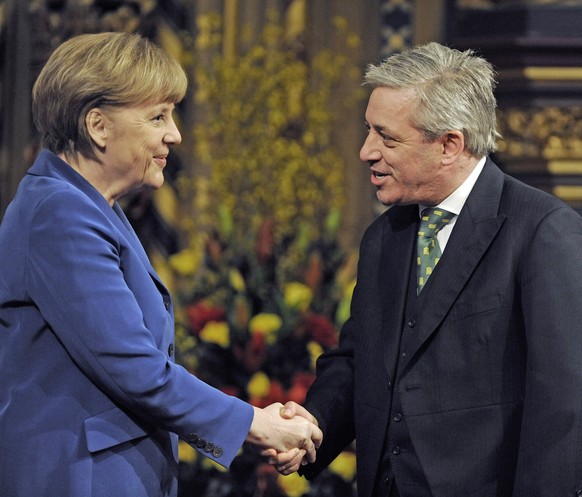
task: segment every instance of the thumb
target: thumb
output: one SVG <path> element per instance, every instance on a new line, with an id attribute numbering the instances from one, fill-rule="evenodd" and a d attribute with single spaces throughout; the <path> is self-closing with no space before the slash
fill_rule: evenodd
<path id="1" fill-rule="evenodd" d="M 280 410 L 280 416 L 286 419 L 290 419 L 295 416 L 297 412 L 296 405 L 293 401 L 288 401 Z"/>

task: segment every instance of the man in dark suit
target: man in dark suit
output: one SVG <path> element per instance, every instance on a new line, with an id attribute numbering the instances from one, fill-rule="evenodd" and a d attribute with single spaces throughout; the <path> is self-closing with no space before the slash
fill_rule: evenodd
<path id="1" fill-rule="evenodd" d="M 366 113 L 368 134 L 359 156 L 368 163 L 378 199 L 390 208 L 373 222 L 362 239 L 357 283 L 352 302 L 351 317 L 342 329 L 339 348 L 319 358 L 317 378 L 303 407 L 288 402 L 282 416 L 314 415 L 325 435 L 316 462 L 300 470 L 311 479 L 356 438 L 358 496 L 363 497 L 575 497 L 582 493 L 582 218 L 562 201 L 505 175 L 487 155 L 496 148 L 494 74 L 491 64 L 469 51 L 462 52 L 432 43 L 400 53 L 366 70 L 366 82 L 373 88 Z M 429 239 L 420 249 L 419 233 Z"/>

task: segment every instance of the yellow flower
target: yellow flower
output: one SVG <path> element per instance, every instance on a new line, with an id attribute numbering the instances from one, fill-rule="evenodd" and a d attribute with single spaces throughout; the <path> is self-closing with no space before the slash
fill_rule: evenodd
<path id="1" fill-rule="evenodd" d="M 214 343 L 224 348 L 228 348 L 230 345 L 230 333 L 228 324 L 224 322 L 209 321 L 200 332 L 200 338 L 204 341 L 210 343 Z"/>
<path id="2" fill-rule="evenodd" d="M 349 317 L 350 313 L 351 302 L 356 282 L 354 278 L 346 287 L 343 292 L 342 297 L 338 304 L 336 312 L 336 323 L 341 327 Z"/>
<path id="3" fill-rule="evenodd" d="M 282 320 L 279 315 L 271 313 L 258 313 L 249 320 L 249 329 L 251 333 L 258 333 L 263 334 L 268 341 L 276 337 L 276 334 L 282 326 Z"/>
<path id="4" fill-rule="evenodd" d="M 197 453 L 195 449 L 190 445 L 180 439 L 178 447 L 179 456 L 179 460 L 189 463 L 194 463 L 197 458 Z"/>
<path id="5" fill-rule="evenodd" d="M 206 469 L 210 469 L 208 470 L 214 469 L 224 473 L 228 471 L 227 468 L 224 467 L 212 459 L 207 457 L 203 457 L 205 458 L 202 458 L 202 466 Z"/>
<path id="6" fill-rule="evenodd" d="M 239 270 L 235 268 L 231 268 L 229 272 L 229 278 L 231 286 L 235 291 L 239 292 L 243 292 L 246 286 L 244 279 Z"/>
<path id="7" fill-rule="evenodd" d="M 338 456 L 329 466 L 330 471 L 336 473 L 346 481 L 352 481 L 356 473 L 356 457 L 354 453 L 349 451 L 344 451 L 338 455 Z"/>
<path id="8" fill-rule="evenodd" d="M 267 375 L 263 372 L 259 371 L 252 376 L 247 386 L 247 391 L 250 397 L 259 398 L 263 398 L 267 396 L 270 390 L 270 381 Z"/>
<path id="9" fill-rule="evenodd" d="M 319 357 L 323 352 L 324 351 L 322 347 L 319 343 L 314 341 L 310 341 L 307 345 L 307 348 L 309 352 L 311 359 L 311 364 L 312 370 L 315 370 L 315 366 L 316 362 Z"/>
<path id="10" fill-rule="evenodd" d="M 169 260 L 170 265 L 180 276 L 192 276 L 198 268 L 201 260 L 200 252 L 192 248 L 188 248 L 171 256 Z"/>
<path id="11" fill-rule="evenodd" d="M 284 298 L 285 302 L 289 307 L 297 309 L 303 312 L 309 308 L 313 297 L 313 291 L 306 285 L 299 282 L 290 282 L 284 285 Z"/>
<path id="12" fill-rule="evenodd" d="M 294 473 L 287 476 L 282 475 L 278 475 L 277 481 L 278 485 L 288 497 L 300 497 L 308 492 L 310 487 L 309 483 L 304 477 L 300 476 L 296 473 Z"/>

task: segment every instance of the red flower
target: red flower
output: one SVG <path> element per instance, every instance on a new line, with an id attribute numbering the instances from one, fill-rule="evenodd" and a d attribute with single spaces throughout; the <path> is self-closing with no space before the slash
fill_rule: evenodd
<path id="1" fill-rule="evenodd" d="M 329 348 L 333 347 L 337 344 L 338 334 L 337 330 L 330 320 L 326 316 L 312 313 L 305 316 L 302 323 L 302 326 L 312 339 L 323 346 L 325 348 Z"/>
<path id="2" fill-rule="evenodd" d="M 266 219 L 261 225 L 258 232 L 256 242 L 256 252 L 260 262 L 264 264 L 271 260 L 273 256 L 275 243 L 273 231 L 273 227 L 274 223 L 272 219 Z"/>
<path id="3" fill-rule="evenodd" d="M 192 332 L 197 335 L 209 321 L 214 321 L 220 322 L 225 320 L 226 314 L 224 310 L 220 308 L 211 306 L 202 300 L 187 307 L 186 312 L 189 319 Z"/>
<path id="4" fill-rule="evenodd" d="M 261 368 L 267 356 L 267 348 L 265 342 L 265 336 L 260 333 L 252 333 L 250 339 L 247 343 L 245 348 L 243 362 L 246 369 L 251 372 L 256 372 Z"/>
<path id="5" fill-rule="evenodd" d="M 230 385 L 226 385 L 219 388 L 224 393 L 231 396 L 240 397 L 241 393 L 240 389 L 234 386 Z"/>
<path id="6" fill-rule="evenodd" d="M 281 383 L 275 380 L 271 380 L 268 394 L 264 397 L 252 397 L 249 402 L 256 407 L 263 408 L 268 406 L 276 402 L 281 402 L 279 403 L 285 404 L 287 400 L 287 396 L 283 387 Z"/>
<path id="7" fill-rule="evenodd" d="M 315 379 L 315 375 L 310 372 L 299 372 L 293 377 L 293 382 L 291 387 L 287 393 L 287 400 L 295 402 L 299 404 L 303 404 L 304 403 L 307 391 Z"/>

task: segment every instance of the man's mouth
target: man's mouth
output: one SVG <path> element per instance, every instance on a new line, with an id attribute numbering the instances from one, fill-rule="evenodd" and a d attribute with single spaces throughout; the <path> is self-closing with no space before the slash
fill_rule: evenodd
<path id="1" fill-rule="evenodd" d="M 372 175 L 376 178 L 383 178 L 387 176 L 388 176 L 388 174 L 382 173 L 376 171 L 372 171 Z"/>

